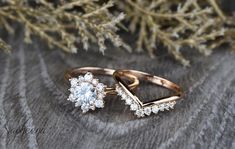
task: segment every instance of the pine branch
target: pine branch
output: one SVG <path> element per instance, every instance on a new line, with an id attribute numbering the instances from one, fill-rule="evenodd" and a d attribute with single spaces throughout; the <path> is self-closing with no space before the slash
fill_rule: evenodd
<path id="1" fill-rule="evenodd" d="M 98 0 L 73 0 L 52 2 L 45 0 L 39 0 L 32 4 L 27 0 L 12 0 L 8 1 L 0 2 L 0 27 L 5 29 L 9 33 L 14 33 L 14 29 L 11 24 L 16 22 L 24 26 L 25 43 L 32 43 L 32 36 L 37 36 L 44 40 L 50 47 L 58 47 L 66 52 L 77 53 L 78 44 L 83 45 L 83 49 L 87 50 L 92 43 L 99 45 L 99 49 L 103 54 L 106 49 L 105 41 L 109 40 L 114 46 L 118 47 L 122 46 L 125 49 L 131 52 L 131 48 L 126 44 L 122 40 L 117 33 L 119 27 L 126 28 L 120 23 L 124 18 L 129 24 L 129 31 L 138 33 L 138 38 L 136 42 L 137 52 L 146 51 L 149 53 L 150 57 L 154 57 L 159 44 L 164 45 L 168 51 L 179 61 L 186 66 L 190 65 L 190 61 L 182 54 L 181 47 L 188 46 L 197 50 L 204 55 L 208 55 L 217 47 L 224 43 L 229 43 L 235 50 L 235 20 L 234 16 L 226 16 L 217 4 L 217 0 L 150 0 L 146 1 L 142 0 L 135 0 L 117 1 L 110 0 L 105 3 Z M 10 50 L 10 47 L 0 38 L 1 49 Z M 109 11 L 114 5 L 118 5 L 116 13 Z"/>
<path id="2" fill-rule="evenodd" d="M 151 57 L 154 57 L 154 52 L 157 48 L 157 44 L 163 44 L 174 57 L 184 65 L 187 66 L 190 64 L 188 59 L 184 57 L 180 50 L 184 46 L 189 46 L 196 49 L 201 53 L 205 55 L 209 55 L 213 49 L 219 46 L 223 43 L 233 41 L 226 38 L 225 32 L 230 32 L 231 28 L 226 26 L 227 18 L 217 4 L 215 0 L 200 1 L 198 0 L 151 0 L 147 1 L 133 0 L 128 0 L 126 1 L 117 1 L 119 8 L 126 14 L 128 19 L 130 23 L 129 28 L 132 32 L 138 32 L 138 40 L 136 41 L 137 51 L 142 51 L 145 49 L 148 51 Z"/>
<path id="3" fill-rule="evenodd" d="M 44 0 L 40 0 L 34 5 L 30 5 L 28 1 L 24 1 L 12 0 L 12 1 L 4 3 L 4 5 L 0 5 L 0 27 L 2 27 L 9 31 L 13 31 L 12 27 L 9 25 L 8 21 L 14 21 L 19 23 L 24 26 L 25 34 L 25 41 L 30 44 L 32 35 L 38 36 L 42 39 L 47 42 L 50 47 L 58 47 L 67 52 L 77 53 L 77 44 L 83 44 L 83 48 L 87 50 L 91 43 L 96 43 L 100 46 L 100 51 L 103 52 L 106 48 L 105 43 L 104 45 L 105 40 L 109 40 L 116 46 L 122 46 L 129 50 L 130 50 L 128 46 L 121 39 L 116 33 L 118 29 L 117 24 L 124 18 L 121 12 L 120 15 L 116 16 L 110 13 L 108 9 L 113 6 L 113 2 L 111 1 L 102 5 L 93 0 L 89 0 L 75 1 L 72 0 L 68 1 L 63 1 L 63 3 L 53 4 Z"/>

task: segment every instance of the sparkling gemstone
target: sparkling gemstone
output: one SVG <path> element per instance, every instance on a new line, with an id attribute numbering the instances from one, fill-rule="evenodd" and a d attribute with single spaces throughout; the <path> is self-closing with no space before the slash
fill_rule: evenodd
<path id="1" fill-rule="evenodd" d="M 173 102 L 168 103 L 171 105 L 169 105 L 171 109 L 174 109 L 174 106 L 176 102 L 175 101 Z"/>
<path id="2" fill-rule="evenodd" d="M 93 86 L 94 85 L 90 85 L 92 84 L 86 82 L 82 82 L 81 84 L 80 82 L 80 85 L 75 87 L 73 93 L 74 96 L 80 100 L 82 104 L 88 104 L 95 100 L 97 98 L 97 94 Z"/>
<path id="3" fill-rule="evenodd" d="M 131 105 L 132 104 L 132 100 L 130 98 L 126 98 L 125 102 L 126 102 L 127 105 Z"/>
<path id="4" fill-rule="evenodd" d="M 78 81 L 78 79 L 76 78 L 71 78 L 70 81 L 71 87 L 73 87 L 77 85 Z"/>
<path id="5" fill-rule="evenodd" d="M 104 89 L 104 84 L 100 83 L 98 83 L 96 87 L 98 91 L 103 91 Z"/>
<path id="6" fill-rule="evenodd" d="M 164 111 L 165 107 L 165 104 L 160 104 L 159 106 L 159 110 L 162 111 Z"/>
<path id="7" fill-rule="evenodd" d="M 87 72 L 84 77 L 84 80 L 87 81 L 91 82 L 93 78 L 93 75 L 89 72 Z"/>
<path id="8" fill-rule="evenodd" d="M 146 107 L 145 109 L 144 107 L 144 112 L 146 115 L 150 115 L 151 113 L 152 112 L 150 107 Z"/>
<path id="9" fill-rule="evenodd" d="M 106 86 L 103 84 L 98 82 L 98 79 L 93 79 L 93 75 L 89 72 L 85 74 L 84 77 L 80 76 L 79 75 L 78 79 L 72 79 L 70 80 L 71 84 L 71 88 L 69 89 L 71 93 L 69 96 L 68 100 L 75 102 L 75 107 L 81 106 L 81 108 L 84 113 L 88 111 L 89 111 L 89 109 L 93 110 L 96 108 L 94 107 L 100 108 L 104 107 L 104 103 L 103 99 L 105 96 L 104 87 Z"/>
<path id="10" fill-rule="evenodd" d="M 88 92 L 84 93 L 84 98 L 83 96 L 84 100 L 83 98 L 84 102 L 88 103 L 92 103 L 92 100 L 93 102 L 96 98 L 94 97 L 96 97 L 96 93 L 91 91 L 86 91 Z"/>
<path id="11" fill-rule="evenodd" d="M 117 92 L 119 96 L 122 96 L 124 93 L 125 92 L 120 89 L 118 89 Z"/>
<path id="12" fill-rule="evenodd" d="M 170 104 L 168 103 L 166 104 L 165 105 L 165 109 L 168 110 L 169 110 L 170 106 Z"/>
<path id="13" fill-rule="evenodd" d="M 68 89 L 71 93 L 72 92 L 74 91 L 74 87 L 72 87 Z"/>
<path id="14" fill-rule="evenodd" d="M 134 113 L 139 117 L 144 117 L 144 113 L 143 109 L 139 109 Z"/>
<path id="15" fill-rule="evenodd" d="M 136 103 L 132 103 L 130 106 L 130 110 L 132 111 L 136 111 L 138 109 L 138 105 Z"/>
<path id="16" fill-rule="evenodd" d="M 121 96 L 121 100 L 125 100 L 126 96 L 124 92 L 125 91 L 120 90 L 118 93 L 119 96 Z"/>
<path id="17" fill-rule="evenodd" d="M 96 86 L 98 84 L 98 80 L 97 79 L 93 79 L 92 82 L 92 84 Z"/>
<path id="18" fill-rule="evenodd" d="M 128 97 L 124 92 L 121 96 L 124 100 Z"/>
<path id="19" fill-rule="evenodd" d="M 95 100 L 95 106 L 98 108 L 103 108 L 104 107 L 104 103 L 103 100 Z"/>
<path id="20" fill-rule="evenodd" d="M 152 108 L 152 112 L 156 114 L 157 114 L 159 110 L 159 106 L 158 105 L 154 105 Z"/>
<path id="21" fill-rule="evenodd" d="M 81 105 L 82 112 L 84 113 L 88 111 L 89 110 L 89 106 L 85 104 Z"/>
<path id="22" fill-rule="evenodd" d="M 73 96 L 77 98 L 80 96 L 81 93 L 82 95 L 81 91 L 82 93 L 82 89 L 81 86 L 76 86 L 73 90 L 73 88 L 69 91 L 73 92 Z"/>
<path id="23" fill-rule="evenodd" d="M 72 95 L 74 94 L 70 94 L 68 100 L 72 102 L 74 102 L 76 98 Z"/>
<path id="24" fill-rule="evenodd" d="M 78 80 L 79 82 L 83 82 L 84 81 L 84 77 L 80 76 L 79 75 Z"/>

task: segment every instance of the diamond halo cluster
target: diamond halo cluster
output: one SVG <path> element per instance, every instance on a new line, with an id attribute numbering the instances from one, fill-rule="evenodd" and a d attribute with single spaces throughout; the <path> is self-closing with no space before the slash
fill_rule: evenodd
<path id="1" fill-rule="evenodd" d="M 157 104 L 151 106 L 145 107 L 143 107 L 129 96 L 119 85 L 116 85 L 116 91 L 121 98 L 121 100 L 124 100 L 126 105 L 128 105 L 130 106 L 130 110 L 135 112 L 135 115 L 137 115 L 137 117 L 142 117 L 151 115 L 151 113 L 157 114 L 160 111 L 169 110 L 174 108 L 174 105 L 177 103 L 174 101 L 165 103 Z"/>
<path id="2" fill-rule="evenodd" d="M 69 79 L 71 87 L 69 88 L 70 94 L 68 100 L 75 103 L 75 107 L 81 107 L 83 113 L 85 113 L 90 110 L 94 110 L 97 108 L 103 108 L 104 106 L 104 102 L 103 98 L 105 97 L 105 87 L 107 86 L 102 83 L 99 83 L 99 80 L 95 78 L 94 77 L 92 73 L 88 72 L 83 76 L 79 76 L 78 78 L 73 78 Z"/>

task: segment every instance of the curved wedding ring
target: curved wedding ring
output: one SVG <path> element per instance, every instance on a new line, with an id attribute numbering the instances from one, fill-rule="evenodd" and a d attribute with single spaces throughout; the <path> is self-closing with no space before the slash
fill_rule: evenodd
<path id="1" fill-rule="evenodd" d="M 122 100 L 125 100 L 125 103 L 130 106 L 130 110 L 135 112 L 135 113 L 138 117 L 142 117 L 150 115 L 151 113 L 155 113 L 156 114 L 160 111 L 168 110 L 173 108 L 176 103 L 176 100 L 180 99 L 183 95 L 182 89 L 176 84 L 170 81 L 160 77 L 152 75 L 149 74 L 144 72 L 133 70 L 116 70 L 113 75 L 117 83 L 116 88 L 117 93 L 118 91 L 118 95 L 122 97 Z M 143 103 L 134 93 L 122 79 L 124 77 L 129 78 L 129 79 L 134 76 L 138 78 L 138 79 L 147 81 L 149 82 L 166 88 L 175 91 L 175 94 L 171 96 L 165 97 L 159 99 L 155 99 L 149 102 Z"/>

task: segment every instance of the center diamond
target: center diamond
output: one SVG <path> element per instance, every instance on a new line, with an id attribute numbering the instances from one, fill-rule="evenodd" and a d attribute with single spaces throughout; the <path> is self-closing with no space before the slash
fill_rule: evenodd
<path id="1" fill-rule="evenodd" d="M 75 91 L 74 92 L 75 97 L 79 99 L 77 100 L 81 100 L 79 102 L 82 104 L 89 104 L 93 102 L 94 102 L 94 101 L 97 97 L 97 93 L 93 85 L 87 82 L 82 82 L 80 85 L 74 88 Z"/>
<path id="2" fill-rule="evenodd" d="M 100 108 L 102 108 L 104 104 L 104 103 L 103 99 L 105 95 L 104 87 L 106 87 L 101 83 L 99 83 L 97 79 L 94 79 L 92 74 L 88 72 L 89 73 L 86 73 L 84 77 L 80 76 L 78 78 L 74 78 L 70 79 L 71 88 L 69 89 L 71 93 L 68 99 L 69 100 L 73 102 L 75 102 L 75 106 L 81 106 L 82 111 L 85 112 L 89 111 L 89 109 L 95 110 L 95 107 Z"/>

